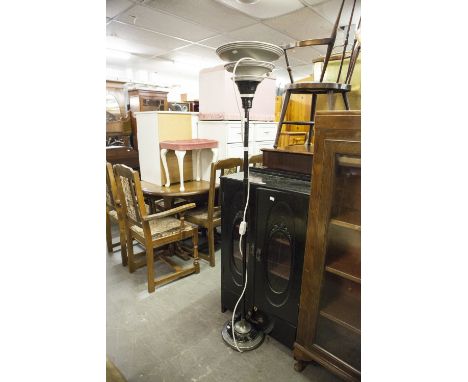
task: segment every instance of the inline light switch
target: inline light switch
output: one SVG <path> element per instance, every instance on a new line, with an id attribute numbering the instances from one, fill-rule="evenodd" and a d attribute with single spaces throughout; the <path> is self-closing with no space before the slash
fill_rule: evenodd
<path id="1" fill-rule="evenodd" d="M 240 224 L 239 229 L 239 233 L 240 235 L 244 235 L 246 231 L 247 226 L 247 222 L 243 221 Z"/>

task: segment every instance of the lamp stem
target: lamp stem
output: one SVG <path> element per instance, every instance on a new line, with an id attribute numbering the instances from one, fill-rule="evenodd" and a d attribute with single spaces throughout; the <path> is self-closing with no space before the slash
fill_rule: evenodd
<path id="1" fill-rule="evenodd" d="M 244 150 L 243 173 L 243 185 L 244 189 L 243 196 L 244 206 L 247 202 L 248 185 L 249 169 L 249 154 L 248 150 L 249 142 L 249 108 L 247 107 L 243 110 L 245 111 L 244 130 Z M 247 231 L 245 237 L 245 240 L 242 241 L 242 250 L 243 256 L 242 260 L 243 270 L 242 274 L 243 280 L 243 286 L 245 283 L 245 279 L 247 267 Z M 241 320 L 245 320 L 246 310 L 246 294 L 244 293 L 242 301 Z M 245 218 L 246 224 L 248 221 L 249 212 L 247 206 L 247 212 Z M 248 223 L 247 225 L 247 229 L 248 231 Z"/>

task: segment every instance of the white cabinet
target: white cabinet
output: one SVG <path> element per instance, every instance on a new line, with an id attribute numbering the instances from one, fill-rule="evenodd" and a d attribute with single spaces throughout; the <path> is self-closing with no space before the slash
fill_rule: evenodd
<path id="1" fill-rule="evenodd" d="M 218 159 L 222 159 L 234 157 L 243 158 L 243 128 L 240 121 L 198 121 L 198 138 L 214 139 L 219 142 L 218 151 Z M 249 125 L 249 156 L 261 153 L 261 148 L 272 148 L 276 134 L 277 126 L 277 122 L 266 122 L 252 121 Z M 212 159 L 210 152 L 202 152 L 201 158 L 203 171 L 201 179 L 209 181 L 209 173 L 210 163 Z"/>

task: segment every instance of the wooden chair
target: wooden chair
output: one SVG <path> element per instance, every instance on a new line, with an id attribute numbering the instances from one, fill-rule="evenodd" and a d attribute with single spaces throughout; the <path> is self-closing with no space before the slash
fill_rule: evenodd
<path id="1" fill-rule="evenodd" d="M 108 162 L 106 162 L 106 239 L 108 252 L 113 252 L 113 248 L 120 245 L 121 249 L 122 265 L 127 266 L 127 258 L 126 243 L 124 217 L 119 199 L 112 165 Z M 120 242 L 112 243 L 111 226 L 111 221 L 117 224 L 119 228 Z"/>
<path id="2" fill-rule="evenodd" d="M 340 8 L 330 37 L 326 38 L 304 40 L 295 42 L 284 47 L 285 58 L 288 72 L 291 83 L 286 86 L 285 98 L 283 103 L 275 141 L 274 148 L 278 148 L 278 143 L 283 124 L 296 125 L 309 125 L 309 131 L 306 145 L 310 145 L 313 131 L 317 100 L 319 94 L 328 94 L 329 109 L 332 109 L 332 100 L 334 94 L 341 94 L 347 111 L 349 109 L 348 93 L 352 90 L 350 84 L 356 61 L 360 52 L 360 41 L 356 37 L 361 35 L 357 32 L 351 49 L 351 54 L 347 51 L 349 34 L 353 20 L 356 0 L 352 0 L 352 7 L 350 16 L 346 31 L 345 40 L 338 58 L 340 63 L 336 82 L 323 82 L 327 67 L 334 48 L 341 48 L 341 45 L 335 46 L 338 28 L 340 24 L 343 8 L 347 0 L 342 0 Z M 288 50 L 296 48 L 315 46 L 323 45 L 327 46 L 324 62 L 319 81 L 317 82 L 294 82 L 292 72 L 287 54 Z M 284 121 L 290 98 L 292 94 L 312 94 L 312 99 L 310 117 L 310 121 Z M 344 60 L 349 58 L 348 69 L 344 81 L 340 82 Z M 360 19 L 357 27 L 360 28 Z"/>
<path id="3" fill-rule="evenodd" d="M 147 265 L 148 292 L 154 292 L 156 286 L 162 285 L 193 273 L 199 273 L 198 250 L 198 231 L 196 226 L 184 221 L 183 213 L 195 207 L 194 202 L 165 211 L 153 214 L 148 214 L 145 205 L 139 176 L 138 172 L 125 165 L 117 164 L 113 167 L 117 180 L 117 187 L 125 219 L 125 231 L 127 243 L 128 266 L 131 273 L 141 266 Z M 161 260 L 173 269 L 173 273 L 155 279 L 154 262 L 154 249 L 172 243 L 192 237 L 193 245 L 193 267 L 183 268 L 166 256 L 160 254 L 155 257 Z M 146 257 L 141 261 L 136 261 L 132 243 L 134 239 L 146 248 Z M 180 218 L 176 218 L 175 214 L 179 214 Z"/>
<path id="4" fill-rule="evenodd" d="M 249 165 L 252 164 L 254 168 L 255 167 L 261 167 L 261 166 L 263 163 L 263 154 L 257 154 L 259 155 L 254 155 L 249 158 Z"/>
<path id="5" fill-rule="evenodd" d="M 208 241 L 208 255 L 200 252 L 200 257 L 208 261 L 209 261 L 211 267 L 215 267 L 215 247 L 214 232 L 215 228 L 221 225 L 221 208 L 220 204 L 221 196 L 221 191 L 218 192 L 218 197 L 216 201 L 216 189 L 217 171 L 220 170 L 222 176 L 226 174 L 230 169 L 229 173 L 236 172 L 242 167 L 243 160 L 239 158 L 231 158 L 227 159 L 221 160 L 211 164 L 210 186 L 208 198 L 208 203 L 207 207 L 198 208 L 186 213 L 186 220 L 192 223 L 207 229 Z"/>

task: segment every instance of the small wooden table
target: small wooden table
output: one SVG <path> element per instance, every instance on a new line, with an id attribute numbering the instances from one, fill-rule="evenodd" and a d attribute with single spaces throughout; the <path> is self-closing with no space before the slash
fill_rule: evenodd
<path id="1" fill-rule="evenodd" d="M 183 174 L 184 158 L 187 150 L 192 151 L 195 155 L 196 164 L 195 168 L 196 168 L 195 180 L 200 182 L 200 154 L 202 149 L 211 149 L 213 155 L 212 162 L 216 162 L 218 154 L 218 141 L 209 139 L 188 139 L 186 140 L 173 140 L 161 141 L 160 144 L 161 151 L 160 152 L 162 162 L 166 177 L 166 182 L 165 187 L 170 188 L 170 176 L 169 174 L 166 156 L 168 150 L 174 150 L 178 163 L 180 178 L 180 191 L 185 191 Z"/>

